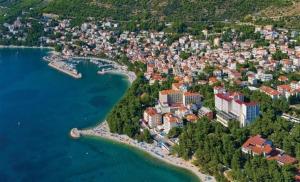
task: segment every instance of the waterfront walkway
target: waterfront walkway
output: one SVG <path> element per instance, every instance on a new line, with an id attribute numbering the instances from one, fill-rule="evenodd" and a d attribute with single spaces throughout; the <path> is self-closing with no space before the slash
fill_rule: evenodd
<path id="1" fill-rule="evenodd" d="M 126 135 L 121 135 L 113 133 L 110 132 L 107 122 L 106 121 L 92 129 L 80 130 L 76 129 L 72 129 L 71 131 L 71 135 L 76 138 L 82 136 L 96 136 L 115 141 L 129 145 L 137 148 L 148 153 L 152 156 L 175 166 L 186 169 L 192 172 L 199 177 L 200 180 L 204 182 L 214 182 L 216 181 L 214 177 L 212 176 L 207 175 L 200 172 L 197 166 L 193 165 L 191 161 L 186 161 L 181 158 L 179 158 L 169 154 L 168 152 L 161 148 L 156 144 L 150 144 L 143 142 L 139 142 L 135 140 L 134 140 Z"/>

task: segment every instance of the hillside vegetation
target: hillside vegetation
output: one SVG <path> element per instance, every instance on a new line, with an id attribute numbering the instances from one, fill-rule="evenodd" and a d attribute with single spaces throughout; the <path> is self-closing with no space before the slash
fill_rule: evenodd
<path id="1" fill-rule="evenodd" d="M 258 15 L 266 9 L 270 7 L 274 9 L 292 6 L 295 0 L 208 0 L 130 0 L 0 0 L 0 6 L 5 5 L 10 6 L 14 9 L 25 10 L 29 7 L 38 8 L 43 12 L 49 12 L 58 14 L 64 16 L 81 18 L 91 16 L 101 18 L 106 17 L 110 17 L 117 20 L 145 20 L 156 19 L 160 20 L 173 21 L 177 20 L 186 21 L 229 20 L 238 20 L 250 14 L 253 15 Z"/>
<path id="2" fill-rule="evenodd" d="M 44 10 L 45 11 L 67 16 L 86 16 L 107 17 L 111 17 L 115 19 L 122 20 L 142 19 L 145 20 L 156 18 L 169 21 L 179 20 L 186 21 L 193 21 L 214 20 L 239 19 L 249 14 L 255 14 L 271 6 L 274 7 L 282 7 L 292 5 L 293 1 L 289 0 L 214 0 L 195 0 L 191 1 L 183 0 L 138 0 L 140 1 L 132 0 L 84 0 L 86 1 L 78 0 L 52 0 Z"/>

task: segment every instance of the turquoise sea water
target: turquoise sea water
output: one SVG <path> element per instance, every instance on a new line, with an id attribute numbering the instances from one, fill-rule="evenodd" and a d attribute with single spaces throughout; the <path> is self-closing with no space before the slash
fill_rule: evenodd
<path id="1" fill-rule="evenodd" d="M 169 166 L 144 154 L 130 147 L 95 138 L 82 138 L 78 140 L 71 140 L 68 134 L 70 129 L 74 127 L 83 128 L 93 126 L 103 119 L 107 113 L 120 98 L 129 86 L 125 78 L 119 75 L 97 75 L 95 65 L 84 63 L 78 67 L 83 74 L 83 79 L 77 80 L 50 68 L 41 58 L 47 54 L 47 50 L 31 49 L 0 49 L 0 182 L 9 182 L 22 181 L 26 182 L 45 181 L 49 182 L 64 181 L 83 181 L 90 182 L 107 181 L 111 182 L 118 181 L 164 181 L 179 181 L 196 181 L 196 178 L 187 171 Z"/>

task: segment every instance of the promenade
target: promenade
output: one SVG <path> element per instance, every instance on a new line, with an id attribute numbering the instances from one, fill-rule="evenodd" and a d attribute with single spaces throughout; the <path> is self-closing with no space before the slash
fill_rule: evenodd
<path id="1" fill-rule="evenodd" d="M 167 163 L 178 167 L 186 169 L 194 173 L 201 181 L 206 182 L 214 182 L 216 181 L 214 177 L 209 175 L 204 174 L 199 171 L 198 167 L 194 165 L 191 161 L 185 161 L 184 159 L 171 155 L 166 151 L 159 147 L 154 143 L 155 144 L 150 144 L 143 142 L 139 142 L 135 140 L 134 140 L 126 135 L 121 135 L 113 133 L 110 132 L 109 127 L 106 121 L 99 125 L 94 128 L 90 129 L 83 130 L 72 129 L 70 133 L 72 135 L 74 131 L 75 130 L 76 136 L 75 138 L 82 136 L 96 136 L 115 141 L 135 147 L 150 154 L 150 155 Z"/>

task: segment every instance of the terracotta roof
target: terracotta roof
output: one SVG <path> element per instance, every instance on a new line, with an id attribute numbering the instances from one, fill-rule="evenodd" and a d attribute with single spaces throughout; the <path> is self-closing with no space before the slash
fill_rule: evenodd
<path id="1" fill-rule="evenodd" d="M 281 85 L 277 86 L 277 89 L 280 90 L 280 89 L 286 91 L 291 92 L 292 89 L 291 88 L 289 85 Z"/>
<path id="2" fill-rule="evenodd" d="M 172 89 L 168 90 L 164 90 L 160 91 L 160 94 L 164 95 L 175 94 L 179 94 L 182 92 L 175 90 L 170 90 Z"/>
<path id="3" fill-rule="evenodd" d="M 185 107 L 183 106 L 178 109 L 180 111 L 184 111 L 182 112 L 189 110 Z"/>
<path id="4" fill-rule="evenodd" d="M 210 77 L 209 80 L 209 82 L 213 82 L 214 83 L 218 81 L 216 77 Z"/>
<path id="5" fill-rule="evenodd" d="M 174 88 L 178 89 L 185 84 L 183 83 L 177 82 L 179 83 L 172 83 L 172 88 Z"/>
<path id="6" fill-rule="evenodd" d="M 223 89 L 225 87 L 221 86 L 214 86 L 214 89 Z"/>
<path id="7" fill-rule="evenodd" d="M 172 115 L 174 114 L 170 113 L 166 113 L 164 116 L 164 117 L 169 119 L 167 120 L 170 122 L 177 122 L 180 120 L 176 117 Z"/>
<path id="8" fill-rule="evenodd" d="M 281 81 L 286 82 L 284 81 L 288 81 L 288 78 L 285 76 L 279 76 L 278 80 Z"/>
<path id="9" fill-rule="evenodd" d="M 296 158 L 289 156 L 291 155 L 284 154 L 277 157 L 279 158 L 276 160 L 284 165 L 290 164 L 294 164 L 298 162 Z"/>
<path id="10" fill-rule="evenodd" d="M 233 100 L 233 99 L 224 94 L 219 93 L 215 95 L 217 96 L 217 97 L 221 99 L 225 100 L 229 102 Z"/>
<path id="11" fill-rule="evenodd" d="M 154 80 L 163 80 L 163 77 L 159 74 L 152 74 L 151 78 Z"/>
<path id="12" fill-rule="evenodd" d="M 145 111 L 148 115 L 153 116 L 157 114 L 157 110 L 154 108 L 150 107 L 145 110 Z"/>
<path id="13" fill-rule="evenodd" d="M 266 86 L 261 86 L 260 89 L 261 91 L 269 95 L 279 95 L 280 93 L 276 90 L 270 87 Z"/>
<path id="14" fill-rule="evenodd" d="M 264 153 L 268 154 L 272 152 L 273 149 L 271 145 L 267 143 L 267 140 L 263 138 L 259 135 L 258 135 L 250 137 L 242 146 L 246 149 L 249 150 L 258 155 L 260 155 Z"/>
<path id="15" fill-rule="evenodd" d="M 197 121 L 198 119 L 198 117 L 194 114 L 190 114 L 186 116 L 186 119 L 191 122 Z"/>

